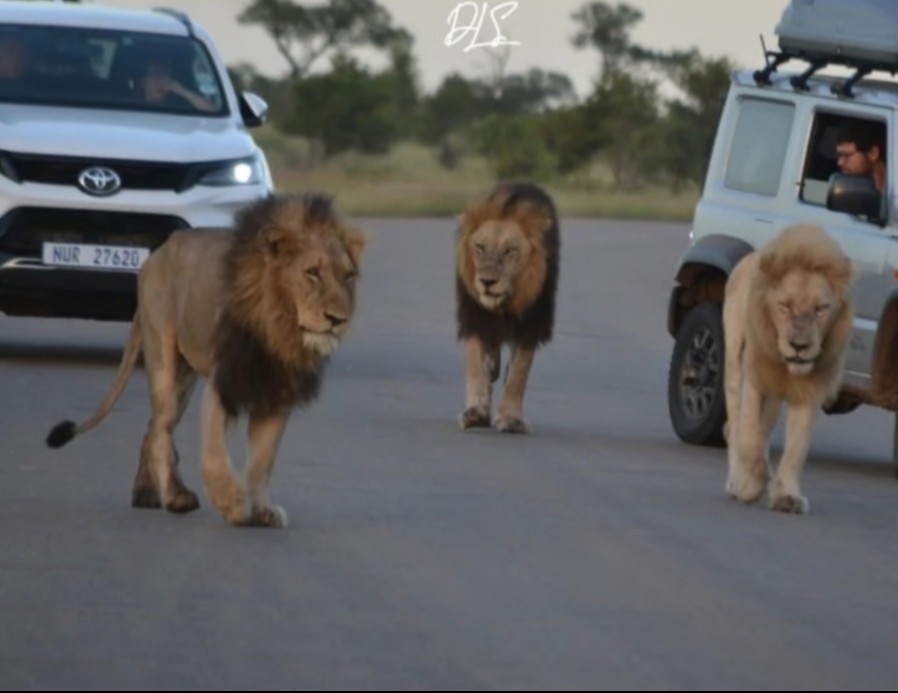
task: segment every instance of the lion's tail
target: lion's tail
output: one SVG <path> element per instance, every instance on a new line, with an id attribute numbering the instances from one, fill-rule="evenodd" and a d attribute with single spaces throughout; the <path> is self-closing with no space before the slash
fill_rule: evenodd
<path id="1" fill-rule="evenodd" d="M 77 436 L 94 428 L 105 418 L 120 396 L 135 367 L 142 344 L 139 316 L 135 314 L 130 333 L 115 381 L 106 397 L 93 415 L 86 421 L 79 425 L 72 421 L 63 421 L 53 427 L 46 439 L 46 444 L 52 448 L 58 448 L 68 443 Z"/>

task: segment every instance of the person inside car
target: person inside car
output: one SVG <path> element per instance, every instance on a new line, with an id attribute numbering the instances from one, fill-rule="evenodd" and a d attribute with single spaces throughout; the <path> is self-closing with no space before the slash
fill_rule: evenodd
<path id="1" fill-rule="evenodd" d="M 19 80 L 26 74 L 29 60 L 28 44 L 23 38 L 14 34 L 7 34 L 0 37 L 0 80 Z"/>
<path id="2" fill-rule="evenodd" d="M 886 175 L 885 150 L 881 128 L 871 123 L 863 123 L 856 121 L 850 121 L 841 127 L 837 134 L 836 143 L 837 163 L 841 172 L 847 174 L 870 176 L 880 194 L 884 190 Z"/>
<path id="3" fill-rule="evenodd" d="M 216 111 L 215 105 L 202 95 L 198 94 L 187 88 L 171 76 L 170 67 L 163 61 L 151 61 L 147 66 L 141 84 L 141 92 L 145 102 L 160 106 L 183 107 L 185 101 L 198 111 Z"/>

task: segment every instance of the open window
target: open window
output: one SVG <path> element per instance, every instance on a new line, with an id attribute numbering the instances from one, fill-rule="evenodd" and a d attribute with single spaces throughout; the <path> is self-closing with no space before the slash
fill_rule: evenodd
<path id="1" fill-rule="evenodd" d="M 815 115 L 808 142 L 808 146 L 803 166 L 799 197 L 803 203 L 825 207 L 830 193 L 834 174 L 857 172 L 843 170 L 844 160 L 841 167 L 837 150 L 839 135 L 846 128 L 855 128 L 867 133 L 873 142 L 877 142 L 881 159 L 885 162 L 888 149 L 886 123 L 881 120 L 854 117 L 832 112 L 820 111 Z"/>

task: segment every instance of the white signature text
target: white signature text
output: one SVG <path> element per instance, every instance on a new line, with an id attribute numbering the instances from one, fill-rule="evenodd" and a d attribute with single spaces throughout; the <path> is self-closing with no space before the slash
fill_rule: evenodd
<path id="1" fill-rule="evenodd" d="M 470 36 L 470 42 L 464 47 L 463 52 L 467 52 L 475 48 L 521 45 L 519 41 L 511 41 L 502 32 L 500 23 L 506 19 L 517 10 L 518 2 L 511 1 L 502 3 L 490 8 L 490 2 L 477 3 L 472 0 L 468 0 L 458 3 L 449 16 L 447 22 L 451 27 L 445 38 L 445 46 L 452 46 Z M 494 30 L 493 38 L 486 41 L 480 41 L 481 31 L 488 15 Z"/>

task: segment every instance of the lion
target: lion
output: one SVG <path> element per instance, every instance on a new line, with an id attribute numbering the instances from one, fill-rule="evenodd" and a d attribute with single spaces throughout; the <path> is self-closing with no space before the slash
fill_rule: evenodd
<path id="1" fill-rule="evenodd" d="M 782 401 L 788 405 L 784 452 L 768 490 L 769 507 L 776 511 L 801 514 L 809 511 L 809 502 L 800 492 L 800 476 L 808 453 L 815 414 L 820 406 L 836 399 L 844 371 L 847 348 L 853 327 L 853 305 L 850 294 L 854 268 L 838 244 L 818 226 L 800 224 L 787 227 L 763 249 L 749 253 L 736 265 L 726 284 L 723 311 L 725 350 L 724 382 L 728 422 L 728 475 L 725 489 L 731 498 L 750 504 L 762 497 L 770 475 L 769 438 L 779 416 Z"/>
<path id="2" fill-rule="evenodd" d="M 512 433 L 527 433 L 531 429 L 523 417 L 523 402 L 528 379 L 536 350 L 552 338 L 557 287 L 559 275 L 560 236 L 557 216 L 553 199 L 536 185 L 524 183 L 499 184 L 482 197 L 471 202 L 460 218 L 456 236 L 456 285 L 457 337 L 464 344 L 466 405 L 458 418 L 459 428 L 490 427 L 492 384 L 497 380 L 501 367 L 501 347 L 510 344 L 511 354 L 505 377 L 505 388 L 495 421 L 497 431 Z"/>
<path id="3" fill-rule="evenodd" d="M 327 362 L 343 338 L 355 313 L 356 285 L 366 236 L 337 217 L 330 197 L 318 193 L 295 196 L 272 195 L 244 207 L 236 214 L 233 228 L 178 230 L 151 254 L 138 273 L 137 307 L 119 369 L 110 391 L 95 413 L 81 425 L 66 420 L 52 429 L 45 442 L 55 449 L 97 426 L 115 406 L 142 351 L 153 411 L 142 445 L 132 496 L 132 506 L 186 513 L 199 508 L 198 496 L 186 487 L 179 474 L 173 431 L 184 413 L 198 377 L 207 378 L 201 409 L 201 469 L 207 498 L 231 525 L 286 527 L 286 511 L 268 501 L 268 486 L 279 444 L 292 407 L 310 404 L 318 395 Z M 226 445 L 226 430 L 241 413 L 248 416 L 249 453 L 245 490 L 231 466 Z"/>

